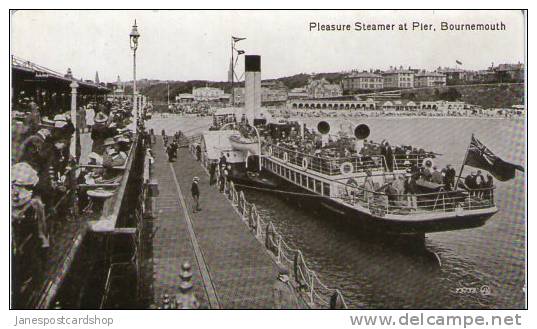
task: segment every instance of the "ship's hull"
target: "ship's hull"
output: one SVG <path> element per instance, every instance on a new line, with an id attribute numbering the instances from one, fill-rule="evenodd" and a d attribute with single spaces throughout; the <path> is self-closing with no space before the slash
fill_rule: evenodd
<path id="1" fill-rule="evenodd" d="M 311 209 L 324 214 L 327 220 L 343 221 L 357 228 L 360 232 L 387 235 L 406 235 L 410 236 L 421 237 L 426 233 L 438 232 L 474 228 L 484 225 L 488 219 L 494 215 L 496 211 L 491 211 L 473 214 L 466 214 L 462 216 L 453 216 L 454 212 L 428 214 L 422 218 L 415 216 L 409 217 L 406 219 L 395 219 L 372 215 L 354 208 L 349 207 L 332 199 L 325 197 L 321 197 L 302 187 L 292 183 L 267 170 L 263 170 L 263 174 L 268 176 L 278 184 L 278 189 L 298 193 L 300 195 L 278 193 L 287 199 L 291 199 L 295 203 L 300 203 L 307 209 Z"/>

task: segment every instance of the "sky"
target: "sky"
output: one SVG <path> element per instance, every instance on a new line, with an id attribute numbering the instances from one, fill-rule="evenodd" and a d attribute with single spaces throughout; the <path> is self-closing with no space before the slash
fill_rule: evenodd
<path id="1" fill-rule="evenodd" d="M 524 17 L 520 11 L 156 11 L 147 11 L 16 11 L 11 18 L 11 54 L 60 72 L 71 68 L 75 77 L 93 80 L 97 70 L 101 81 L 114 82 L 119 74 L 122 80 L 132 80 L 132 52 L 129 46 L 129 34 L 135 18 L 141 35 L 137 55 L 137 78 L 168 80 L 199 80 L 226 81 L 231 55 L 230 36 L 245 37 L 237 46 L 248 54 L 262 55 L 262 78 L 267 79 L 302 73 L 336 72 L 354 69 L 387 69 L 392 65 L 433 70 L 440 66 L 454 67 L 456 59 L 462 62 L 462 69 L 484 69 L 492 64 L 524 62 L 525 52 Z M 506 31 L 440 31 L 442 21 L 452 24 L 505 23 Z M 409 31 L 354 31 L 355 22 L 366 24 L 408 24 Z M 323 24 L 351 24 L 351 31 L 309 31 L 311 22 Z M 432 24 L 436 31 L 411 31 L 412 22 Z M 243 70 L 242 60 L 237 70 L 240 74 Z"/>

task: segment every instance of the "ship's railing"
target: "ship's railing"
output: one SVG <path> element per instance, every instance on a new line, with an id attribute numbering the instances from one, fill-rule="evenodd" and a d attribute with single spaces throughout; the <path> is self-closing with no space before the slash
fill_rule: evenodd
<path id="1" fill-rule="evenodd" d="M 255 204 L 248 202 L 245 197 L 243 191 L 238 191 L 234 186 L 233 182 L 225 183 L 224 192 L 230 200 L 241 216 L 243 220 L 253 232 L 258 240 L 262 243 L 275 259 L 280 264 L 290 268 L 289 276 L 296 291 L 305 302 L 312 308 L 348 308 L 341 292 L 337 289 L 331 288 L 325 285 L 319 278 L 315 271 L 309 268 L 301 251 L 288 245 L 277 230 L 272 222 L 263 220 Z"/>
<path id="2" fill-rule="evenodd" d="M 436 192 L 416 194 L 407 194 L 401 193 L 388 195 L 386 192 L 371 191 L 359 186 L 348 184 L 338 182 L 334 197 L 353 207 L 359 205 L 370 210 L 372 214 L 382 217 L 387 214 L 408 215 L 443 212 L 459 212 L 463 211 L 490 208 L 495 206 L 494 191 L 495 187 L 491 187 L 475 189 L 462 189 L 451 191 L 444 190 L 443 188 Z"/>
<path id="3" fill-rule="evenodd" d="M 431 158 L 431 156 L 427 154 L 421 154 L 413 153 L 411 154 L 394 154 L 393 158 L 392 165 L 393 170 L 404 170 L 410 168 L 414 166 L 421 166 L 423 161 L 428 158 Z"/>
<path id="4" fill-rule="evenodd" d="M 286 162 L 302 167 L 306 170 L 310 170 L 331 176 L 336 175 L 355 173 L 364 173 L 368 170 L 373 171 L 383 171 L 387 168 L 384 156 L 379 155 L 369 156 L 356 156 L 332 158 L 306 154 L 302 152 L 296 151 L 288 147 L 271 144 L 266 144 L 262 146 L 264 154 L 268 154 Z"/>

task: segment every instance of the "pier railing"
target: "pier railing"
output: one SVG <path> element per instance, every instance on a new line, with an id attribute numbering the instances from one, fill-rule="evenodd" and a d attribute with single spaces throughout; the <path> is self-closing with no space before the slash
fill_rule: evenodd
<path id="1" fill-rule="evenodd" d="M 280 264 L 285 266 L 290 269 L 289 275 L 295 290 L 310 308 L 340 308 L 347 309 L 348 307 L 340 290 L 328 287 L 321 281 L 316 272 L 309 268 L 301 251 L 288 245 L 285 241 L 272 222 L 263 220 L 255 204 L 251 203 L 247 201 L 243 192 L 236 189 L 233 182 L 224 180 L 224 192 L 243 220 L 254 234 L 258 241 L 264 244 L 270 255 Z M 217 176 L 219 172 L 217 169 Z"/>

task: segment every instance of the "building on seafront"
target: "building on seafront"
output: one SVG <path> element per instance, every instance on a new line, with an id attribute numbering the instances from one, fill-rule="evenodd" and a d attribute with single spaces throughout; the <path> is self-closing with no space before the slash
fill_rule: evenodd
<path id="1" fill-rule="evenodd" d="M 278 81 L 262 81 L 261 84 L 261 104 L 267 105 L 284 104 L 288 99 L 288 89 L 282 82 Z M 234 103 L 238 105 L 244 104 L 245 100 L 245 87 L 238 87 L 234 89 Z"/>
<path id="2" fill-rule="evenodd" d="M 291 89 L 288 93 L 288 99 L 290 100 L 305 99 L 309 98 L 309 95 L 306 89 L 307 88 L 301 87 L 303 88 L 295 88 Z"/>
<path id="3" fill-rule="evenodd" d="M 472 82 L 476 80 L 477 72 L 463 69 L 459 68 L 452 68 L 446 67 L 442 68 L 440 66 L 435 72 L 446 75 L 446 84 L 448 85 L 459 84 L 463 84 Z"/>
<path id="4" fill-rule="evenodd" d="M 409 100 L 388 100 L 386 101 L 382 101 L 377 103 L 376 108 L 383 110 L 386 113 L 393 113 L 403 111 L 415 111 L 419 109 L 419 104 L 420 103 Z"/>
<path id="5" fill-rule="evenodd" d="M 399 89 L 414 88 L 414 77 L 417 71 L 410 68 L 404 70 L 402 66 L 399 69 L 397 68 L 390 67 L 390 70 L 382 72 L 384 88 L 395 88 Z"/>
<path id="6" fill-rule="evenodd" d="M 175 96 L 175 102 L 178 103 L 190 103 L 194 102 L 194 95 L 191 93 L 180 93 L 179 95 Z"/>
<path id="7" fill-rule="evenodd" d="M 291 109 L 320 110 L 339 110 L 362 111 L 366 112 L 373 111 L 381 111 L 385 114 L 394 114 L 402 112 L 434 112 L 438 114 L 457 114 L 466 115 L 471 111 L 480 107 L 460 101 L 446 101 L 442 100 L 434 101 L 418 101 L 403 99 L 377 100 L 369 98 L 365 100 L 348 100 L 300 99 L 288 100 L 287 107 Z"/>
<path id="8" fill-rule="evenodd" d="M 205 86 L 207 87 L 193 88 L 192 90 L 192 94 L 194 98 L 194 100 L 200 102 L 217 101 L 223 98 L 225 98 L 223 90 L 218 88 L 211 87 Z"/>
<path id="9" fill-rule="evenodd" d="M 360 91 L 365 90 L 380 90 L 384 88 L 384 83 L 383 76 L 380 74 L 365 71 L 363 72 L 354 72 L 347 76 L 342 79 L 342 85 L 343 91 L 347 93 L 351 93 Z"/>
<path id="10" fill-rule="evenodd" d="M 437 87 L 446 86 L 446 75 L 442 73 L 437 72 L 433 72 L 421 71 L 414 76 L 414 88 L 429 87 Z"/>
<path id="11" fill-rule="evenodd" d="M 499 82 L 520 82 L 524 81 L 524 75 L 525 73 L 524 68 L 524 64 L 519 62 L 516 64 L 500 64 L 496 67 L 493 68 L 493 69 L 497 76 Z"/>
<path id="12" fill-rule="evenodd" d="M 340 84 L 333 84 L 328 81 L 324 78 L 321 79 L 310 80 L 306 86 L 306 90 L 308 94 L 310 99 L 329 98 L 338 97 L 343 95 L 343 90 Z"/>

